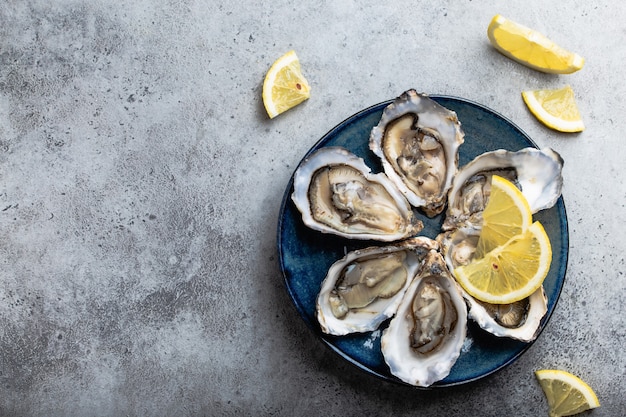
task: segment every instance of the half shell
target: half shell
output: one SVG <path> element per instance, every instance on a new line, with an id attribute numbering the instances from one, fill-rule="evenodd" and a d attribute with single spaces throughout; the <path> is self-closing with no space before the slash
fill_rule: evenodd
<path id="1" fill-rule="evenodd" d="M 445 205 L 447 193 L 457 169 L 458 159 L 458 149 L 464 141 L 464 134 L 461 129 L 456 113 L 442 106 L 424 94 L 420 94 L 413 90 L 408 90 L 385 108 L 378 125 L 373 128 L 370 135 L 370 148 L 381 160 L 385 173 L 406 197 L 413 206 L 423 209 L 426 214 L 431 217 L 441 212 Z"/>
<path id="2" fill-rule="evenodd" d="M 484 153 L 480 155 L 459 170 L 455 177 L 448 194 L 448 205 L 445 222 L 442 227 L 445 231 L 469 224 L 477 225 L 482 223 L 481 213 L 484 209 L 490 193 L 491 176 L 495 174 L 508 179 L 516 184 L 526 198 L 533 213 L 553 206 L 561 195 L 563 183 L 562 174 L 563 160 L 559 154 L 550 148 L 540 149 L 528 147 L 515 152 L 501 149 Z"/>
<path id="3" fill-rule="evenodd" d="M 513 304 L 499 305 L 484 303 L 469 297 L 466 298 L 469 306 L 469 317 L 475 321 L 481 328 L 499 337 L 507 337 L 526 342 L 533 341 L 538 335 L 541 322 L 547 311 L 547 297 L 542 286 L 530 296 Z"/>
<path id="4" fill-rule="evenodd" d="M 349 252 L 346 256 L 331 266 L 322 284 L 317 300 L 317 319 L 324 334 L 343 335 L 356 332 L 365 332 L 375 330 L 384 321 L 394 315 L 405 291 L 409 286 L 426 254 L 433 250 L 437 250 L 438 246 L 435 241 L 425 237 L 416 237 L 392 245 L 379 247 L 370 247 Z"/>
<path id="5" fill-rule="evenodd" d="M 336 147 L 325 147 L 316 151 L 304 160 L 294 174 L 292 199 L 302 216 L 303 222 L 312 229 L 354 239 L 369 239 L 383 241 L 396 241 L 415 235 L 423 228 L 423 224 L 416 219 L 408 202 L 383 173 L 373 174 L 364 161 L 344 148 Z"/>
<path id="6" fill-rule="evenodd" d="M 539 289 L 529 297 L 515 303 L 499 305 L 486 303 L 475 299 L 460 287 L 460 291 L 467 302 L 469 310 L 468 314 L 482 329 L 499 337 L 507 337 L 526 342 L 530 342 L 536 338 L 541 322 L 547 311 L 547 298 L 543 289 Z M 449 270 L 453 271 L 458 266 L 468 264 L 473 257 L 479 237 L 480 229 L 469 226 L 442 233 L 437 238 Z"/>
<path id="7" fill-rule="evenodd" d="M 467 309 L 458 285 L 449 272 L 439 252 L 431 251 L 426 257 L 420 270 L 403 297 L 397 313 L 383 333 L 381 340 L 382 353 L 391 373 L 406 383 L 418 386 L 428 386 L 446 377 L 459 356 L 466 336 Z"/>

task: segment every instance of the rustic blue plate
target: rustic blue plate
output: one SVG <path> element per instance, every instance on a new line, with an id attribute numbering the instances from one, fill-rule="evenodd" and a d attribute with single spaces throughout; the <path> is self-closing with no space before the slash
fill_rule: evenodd
<path id="1" fill-rule="evenodd" d="M 372 242 L 357 241 L 341 238 L 311 230 L 303 224 L 299 213 L 290 199 L 293 188 L 292 179 L 287 186 L 283 199 L 279 217 L 277 243 L 281 266 L 287 290 L 301 317 L 323 342 L 342 357 L 366 372 L 389 381 L 401 382 L 389 372 L 380 350 L 381 331 L 387 323 L 375 332 L 338 337 L 330 336 L 321 332 L 315 313 L 316 298 L 321 284 L 329 267 L 348 251 L 372 245 Z M 482 105 L 461 98 L 431 95 L 431 97 L 442 105 L 456 112 L 465 133 L 465 142 L 459 149 L 459 166 L 463 166 L 479 154 L 500 148 L 514 150 L 536 145 L 522 130 L 504 117 Z M 453 386 L 477 380 L 493 373 L 512 363 L 526 351 L 531 344 L 493 336 L 479 328 L 470 320 L 468 326 L 468 338 L 459 358 L 446 378 L 434 384 L 433 387 Z M 566 273 L 568 252 L 568 227 L 564 203 L 561 197 L 554 207 L 536 214 L 534 218 L 542 223 L 551 241 L 553 257 L 550 271 L 543 284 L 548 298 L 548 311 L 541 324 L 542 330 L 553 312 L 561 291 Z M 378 158 L 369 150 L 368 143 L 370 131 L 378 122 L 384 108 L 392 101 L 387 101 L 363 110 L 344 121 L 327 133 L 303 158 L 319 148 L 330 146 L 342 146 L 364 159 L 373 172 L 383 171 Z M 417 215 L 424 223 L 425 227 L 421 234 L 433 238 L 438 236 L 445 214 L 432 218 L 421 215 L 418 211 Z"/>

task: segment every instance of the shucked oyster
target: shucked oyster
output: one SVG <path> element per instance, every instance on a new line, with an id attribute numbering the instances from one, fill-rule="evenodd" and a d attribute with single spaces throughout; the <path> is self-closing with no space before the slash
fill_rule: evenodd
<path id="1" fill-rule="evenodd" d="M 443 210 L 447 193 L 457 169 L 459 147 L 464 141 L 464 134 L 455 112 L 447 109 L 423 94 L 419 94 L 413 89 L 402 94 L 392 103 L 384 109 L 381 119 L 371 132 L 369 147 L 381 159 L 384 170 L 387 175 L 401 191 L 413 206 L 422 208 L 427 215 L 432 217 Z"/>
<path id="2" fill-rule="evenodd" d="M 476 322 L 480 327 L 488 332 L 500 337 L 507 337 L 526 342 L 530 342 L 536 338 L 541 322 L 547 311 L 547 298 L 542 286 L 530 296 L 513 304 L 490 304 L 475 299 L 461 288 L 460 290 L 467 302 L 469 310 L 468 316 Z M 463 227 L 458 229 L 440 234 L 437 238 L 449 269 L 453 272 L 456 267 L 467 264 L 472 260 L 478 241 L 480 229 L 471 227 Z"/>
<path id="3" fill-rule="evenodd" d="M 426 257 L 420 270 L 405 294 L 395 316 L 384 331 L 381 340 L 381 347 L 384 359 L 388 365 L 391 373 L 406 383 L 418 386 L 428 386 L 446 377 L 459 356 L 466 336 L 467 308 L 456 282 L 450 274 L 439 252 L 431 251 Z"/>
<path id="4" fill-rule="evenodd" d="M 353 251 L 331 266 L 321 287 L 317 300 L 317 316 L 321 329 L 326 333 L 334 335 L 343 335 L 356 332 L 363 332 L 375 330 L 385 320 L 394 314 L 401 299 L 416 273 L 424 257 L 429 251 L 439 249 L 436 241 L 424 237 L 415 237 L 392 245 L 379 247 L 370 247 Z"/>
<path id="5" fill-rule="evenodd" d="M 467 264 L 473 259 L 482 226 L 482 214 L 489 198 L 492 174 L 507 178 L 518 187 L 526 198 L 533 213 L 553 206 L 561 195 L 563 161 L 559 154 L 548 148 L 541 150 L 533 148 L 526 148 L 519 151 L 496 150 L 480 155 L 459 170 L 449 192 L 446 218 L 442 227 L 444 231 L 437 238 L 448 267 L 453 271 L 458 266 Z M 497 336 L 508 337 L 527 342 L 536 338 L 541 321 L 547 310 L 547 299 L 542 287 L 528 298 L 512 304 L 498 305 L 480 302 L 463 291 L 463 295 L 469 305 L 469 316 L 483 329 Z"/>
<path id="6" fill-rule="evenodd" d="M 562 174 L 563 160 L 559 154 L 548 147 L 541 150 L 529 147 L 518 151 L 497 150 L 482 154 L 460 169 L 456 175 L 448 194 L 448 207 L 446 213 L 446 218 L 442 227 L 445 230 L 451 230 L 463 226 L 472 225 L 476 226 L 482 223 L 482 214 L 490 193 L 491 176 L 495 174 L 505 178 L 516 184 L 526 198 L 533 213 L 553 206 L 560 197 L 563 183 Z"/>
<path id="7" fill-rule="evenodd" d="M 372 174 L 370 169 L 361 158 L 340 147 L 326 147 L 320 149 L 304 160 L 294 174 L 292 199 L 301 214 L 304 223 L 315 230 L 355 239 L 369 239 L 383 241 L 391 241 L 400 240 L 416 234 L 423 228 L 423 224 L 415 218 L 410 206 L 404 197 L 394 186 L 384 174 Z"/>

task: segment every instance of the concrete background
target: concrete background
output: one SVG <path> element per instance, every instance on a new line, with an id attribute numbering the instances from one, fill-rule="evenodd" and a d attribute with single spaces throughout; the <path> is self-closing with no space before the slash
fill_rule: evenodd
<path id="1" fill-rule="evenodd" d="M 602 406 L 587 416 L 626 416 L 624 273 L 626 247 L 624 161 L 626 3 L 604 0 L 542 1 L 362 1 L 274 2 L 107 0 L 85 1 L 3 0 L 0 13 L 0 414 L 8 416 L 384 415 L 405 416 L 547 416 L 547 404 L 532 372 L 540 368 L 564 368 L 582 377 L 596 390 Z M 364 374 L 325 348 L 299 318 L 283 286 L 275 240 L 280 201 L 291 174 L 306 151 L 333 126 L 363 108 L 394 97 L 410 87 L 428 93 L 460 96 L 487 105 L 514 121 L 540 145 L 555 148 L 566 161 L 564 194 L 570 226 L 570 261 L 565 285 L 554 315 L 540 338 L 516 363 L 484 380 L 457 388 L 425 392 L 387 383 Z M 487 42 L 486 27 L 496 12 L 533 27 L 587 59 L 582 71 L 568 76 L 545 75 L 519 65 L 498 54 Z M 296 50 L 312 89 L 311 100 L 271 121 L 266 117 L 261 100 L 262 79 L 272 62 L 291 48 Z M 587 129 L 582 134 L 568 135 L 547 130 L 530 115 L 520 97 L 521 90 L 560 87 L 567 83 L 573 86 Z"/>

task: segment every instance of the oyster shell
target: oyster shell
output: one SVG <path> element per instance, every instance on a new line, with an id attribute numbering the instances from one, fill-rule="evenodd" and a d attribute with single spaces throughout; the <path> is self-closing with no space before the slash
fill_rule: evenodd
<path id="1" fill-rule="evenodd" d="M 385 108 L 378 124 L 371 130 L 369 147 L 381 160 L 384 171 L 390 179 L 406 197 L 413 206 L 423 209 L 426 214 L 431 217 L 441 212 L 444 207 L 447 193 L 457 169 L 458 159 L 458 148 L 464 141 L 464 134 L 455 112 L 445 108 L 424 94 L 420 94 L 413 90 L 408 90 Z"/>
<path id="2" fill-rule="evenodd" d="M 331 266 L 318 294 L 316 308 L 318 321 L 323 332 L 334 335 L 343 335 L 356 332 L 374 331 L 384 321 L 394 314 L 401 299 L 416 273 L 424 257 L 429 251 L 439 249 L 435 241 L 425 237 L 415 237 L 392 245 L 377 247 L 370 247 L 349 252 L 346 256 Z"/>
<path id="3" fill-rule="evenodd" d="M 433 250 L 428 253 L 417 275 L 406 292 L 395 316 L 384 331 L 381 340 L 381 347 L 384 359 L 393 375 L 407 383 L 418 386 L 428 386 L 446 377 L 459 356 L 466 336 L 467 308 L 457 283 L 450 274 L 440 253 Z"/>
<path id="4" fill-rule="evenodd" d="M 382 241 L 396 241 L 415 235 L 423 228 L 423 224 L 415 218 L 410 206 L 404 197 L 383 173 L 373 174 L 364 161 L 344 148 L 336 147 L 326 147 L 318 150 L 303 161 L 294 174 L 292 199 L 302 216 L 303 222 L 312 229 L 354 239 L 370 239 Z"/>
<path id="5" fill-rule="evenodd" d="M 448 194 L 448 206 L 442 230 L 451 230 L 464 225 L 479 225 L 482 221 L 481 213 L 484 209 L 490 193 L 491 176 L 495 174 L 508 179 L 516 184 L 526 198 L 533 213 L 553 206 L 560 197 L 563 183 L 562 174 L 563 160 L 559 154 L 550 148 L 546 148 L 541 150 L 529 147 L 515 152 L 500 149 L 482 154 L 458 170 Z"/>
<path id="6" fill-rule="evenodd" d="M 542 318 L 544 317 L 547 311 L 547 298 L 543 287 L 541 287 L 527 298 L 511 304 L 498 305 L 481 302 L 470 297 L 466 297 L 469 307 L 469 317 L 475 321 L 481 328 L 499 337 L 507 337 L 526 342 L 532 341 L 537 337 Z"/>

